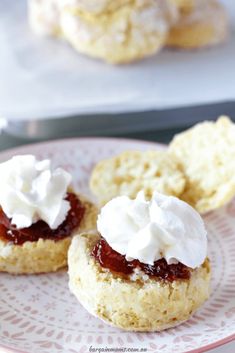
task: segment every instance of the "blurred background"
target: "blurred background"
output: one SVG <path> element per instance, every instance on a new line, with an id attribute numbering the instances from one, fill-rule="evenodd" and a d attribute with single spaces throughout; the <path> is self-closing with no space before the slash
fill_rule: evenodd
<path id="1" fill-rule="evenodd" d="M 235 120 L 235 2 L 231 0 L 219 0 L 225 7 L 229 17 L 230 31 L 228 38 L 218 45 L 198 49 L 188 50 L 165 48 L 159 53 L 141 61 L 123 65 L 113 65 L 79 54 L 65 42 L 49 37 L 41 37 L 32 32 L 28 23 L 27 4 L 26 0 L 0 0 L 0 150 L 27 143 L 52 139 L 85 136 L 119 136 L 164 142 L 168 142 L 174 134 L 200 121 L 207 119 L 215 119 L 223 113 Z"/>

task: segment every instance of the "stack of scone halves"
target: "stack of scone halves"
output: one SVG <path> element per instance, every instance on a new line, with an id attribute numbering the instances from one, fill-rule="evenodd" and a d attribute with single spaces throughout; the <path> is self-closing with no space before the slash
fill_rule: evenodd
<path id="1" fill-rule="evenodd" d="M 66 39 L 78 52 L 113 63 L 128 63 L 155 54 L 165 45 L 183 48 L 199 48 L 219 43 L 226 38 L 228 30 L 228 21 L 226 13 L 222 5 L 216 0 L 100 0 L 29 0 L 29 18 L 31 26 L 36 33 L 43 35 L 49 35 Z"/>
<path id="2" fill-rule="evenodd" d="M 198 124 L 174 137 L 167 150 L 149 151 L 145 152 L 137 151 L 126 151 L 117 156 L 111 158 L 100 162 L 95 167 L 91 176 L 90 185 L 92 191 L 96 196 L 100 204 L 103 205 L 114 197 L 120 195 L 124 195 L 134 198 L 140 190 L 143 190 L 147 198 L 151 198 L 155 190 L 167 195 L 173 195 L 185 201 L 195 208 L 201 214 L 220 208 L 230 201 L 235 195 L 234 157 L 235 151 L 235 125 L 227 116 L 220 116 L 216 122 L 212 121 L 206 121 Z"/>

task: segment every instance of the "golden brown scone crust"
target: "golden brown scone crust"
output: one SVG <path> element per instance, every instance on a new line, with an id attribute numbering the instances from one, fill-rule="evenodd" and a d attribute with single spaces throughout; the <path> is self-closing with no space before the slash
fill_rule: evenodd
<path id="1" fill-rule="evenodd" d="M 218 44 L 224 41 L 228 35 L 228 19 L 227 14 L 223 6 L 215 0 L 201 1 L 203 0 L 197 0 L 191 8 L 183 7 L 181 10 L 181 15 L 177 24 L 170 30 L 167 42 L 168 46 L 190 49 L 199 48 Z"/>
<path id="2" fill-rule="evenodd" d="M 25 274 L 40 273 L 53 272 L 67 265 L 67 252 L 73 236 L 56 241 L 49 239 L 43 239 L 41 238 L 35 242 L 26 241 L 23 245 L 16 245 L 8 243 L 0 239 L 0 271 L 16 274 Z M 85 214 L 80 224 L 79 231 L 83 232 L 92 229 L 96 229 L 96 222 L 98 210 L 94 205 L 83 197 L 79 195 L 79 198 L 83 203 L 86 209 Z"/>
<path id="3" fill-rule="evenodd" d="M 182 199 L 190 204 L 197 209 L 201 214 L 215 209 L 221 207 L 231 200 L 235 195 L 235 158 L 235 126 L 229 118 L 225 117 L 220 117 L 216 122 L 208 121 L 198 124 L 191 128 L 175 136 L 169 146 L 169 150 L 172 155 L 177 158 L 182 167 L 186 177 L 186 186 L 185 190 L 181 196 Z"/>
<path id="4" fill-rule="evenodd" d="M 91 190 L 96 196 L 100 204 L 104 204 L 114 197 L 121 195 L 126 195 L 134 199 L 140 190 L 144 190 L 146 197 L 151 197 L 155 190 L 168 195 L 178 196 L 183 192 L 185 185 L 185 179 L 184 175 L 181 171 L 179 166 L 174 157 L 172 157 L 164 151 L 149 151 L 145 152 L 135 151 L 126 151 L 117 156 L 102 161 L 97 164 L 92 173 L 90 181 L 90 186 Z"/>
<path id="5" fill-rule="evenodd" d="M 96 233 L 91 234 L 83 233 L 74 237 L 69 250 L 68 260 L 69 270 L 69 286 L 71 291 L 85 308 L 92 314 L 110 324 L 126 330 L 135 331 L 160 331 L 175 326 L 189 318 L 193 312 L 199 308 L 209 296 L 210 269 L 209 260 L 205 260 L 204 264 L 193 271 L 190 280 L 179 280 L 171 282 L 165 282 L 161 280 L 149 279 L 145 281 L 134 281 L 122 278 L 101 267 L 90 254 L 99 237 Z"/>

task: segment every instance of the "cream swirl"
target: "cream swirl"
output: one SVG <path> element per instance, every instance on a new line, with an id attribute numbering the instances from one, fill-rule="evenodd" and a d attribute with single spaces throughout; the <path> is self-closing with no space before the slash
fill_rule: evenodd
<path id="1" fill-rule="evenodd" d="M 175 197 L 165 195 L 155 192 L 151 200 L 146 201 L 142 192 L 138 194 L 136 199 L 132 200 L 126 196 L 117 197 L 107 203 L 101 210 L 97 223 L 98 230 L 114 250 L 125 256 L 128 261 L 135 259 L 150 265 L 161 258 L 165 258 L 168 264 L 180 262 L 189 267 L 195 268 L 201 265 L 205 260 L 207 253 L 207 233 L 202 218 L 191 206 Z"/>
<path id="2" fill-rule="evenodd" d="M 0 164 L 0 173 L 1 177 L 0 188 L 0 205 L 5 213 L 14 225 L 19 229 L 29 227 L 39 220 L 43 220 L 49 225 L 51 229 L 56 229 L 65 219 L 70 207 L 69 202 L 65 200 L 67 189 L 71 181 L 71 175 L 64 170 L 60 168 L 52 170 L 51 163 L 49 159 L 38 161 L 34 155 L 20 155 L 14 157 L 7 161 Z"/>

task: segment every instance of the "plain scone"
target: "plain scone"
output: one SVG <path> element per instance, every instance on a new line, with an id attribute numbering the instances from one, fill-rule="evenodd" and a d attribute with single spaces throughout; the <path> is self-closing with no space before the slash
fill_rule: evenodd
<path id="1" fill-rule="evenodd" d="M 140 190 L 144 190 L 146 197 L 151 197 L 153 192 L 156 191 L 169 195 L 179 197 L 183 191 L 185 186 L 185 179 L 184 175 L 180 169 L 179 165 L 174 158 L 164 151 L 148 151 L 144 152 L 138 151 L 126 151 L 117 156 L 111 158 L 100 162 L 96 165 L 92 173 L 90 181 L 90 186 L 91 190 L 98 199 L 99 203 L 103 205 L 114 197 L 124 195 L 134 198 Z"/>
<path id="2" fill-rule="evenodd" d="M 110 324 L 126 330 L 135 331 L 160 331 L 175 326 L 188 319 L 192 313 L 200 307 L 209 296 L 210 266 L 208 258 L 198 269 L 193 270 L 189 280 L 179 280 L 171 282 L 165 282 L 161 280 L 149 279 L 145 281 L 136 281 L 126 280 L 102 268 L 90 254 L 92 250 L 99 238 L 99 235 L 86 233 L 77 235 L 73 239 L 69 251 L 68 257 L 69 275 L 69 287 L 71 291 L 85 308 L 92 314 Z"/>
<path id="3" fill-rule="evenodd" d="M 0 272 L 6 272 L 14 274 L 21 274 L 40 273 L 53 272 L 67 265 L 67 254 L 73 235 L 77 230 L 75 230 L 72 235 L 63 239 L 56 241 L 49 239 L 43 239 L 41 238 L 37 241 L 32 242 L 28 241 L 21 245 L 16 245 L 8 243 L 0 239 Z M 79 197 L 86 209 L 85 213 L 78 230 L 82 232 L 92 229 L 96 229 L 96 222 L 98 210 L 94 205 L 83 197 L 79 195 Z"/>
<path id="4" fill-rule="evenodd" d="M 126 63 L 146 57 L 155 53 L 161 49 L 165 43 L 170 27 L 178 20 L 178 10 L 171 0 L 94 0 L 68 0 L 64 1 L 54 0 L 29 0 L 29 19 L 30 25 L 34 32 L 40 35 L 49 35 L 66 39 L 75 49 L 81 53 L 116 64 Z"/>
<path id="5" fill-rule="evenodd" d="M 65 39 L 80 53 L 115 64 L 129 63 L 133 61 L 142 59 L 156 53 L 164 46 L 169 46 L 186 49 L 199 48 L 219 44 L 227 38 L 228 32 L 228 18 L 225 8 L 216 0 L 97 0 L 28 0 L 29 23 L 34 32 L 40 35 L 47 35 Z"/>
<path id="6" fill-rule="evenodd" d="M 72 46 L 80 52 L 87 55 L 105 60 L 107 62 L 117 64 L 124 63 L 128 63 L 134 60 L 138 60 L 153 54 L 160 50 L 165 43 L 170 26 L 174 23 L 178 17 L 178 13 L 169 0 L 136 0 L 126 3 L 112 11 L 106 11 L 95 15 L 82 10 L 78 7 L 72 6 L 65 6 L 60 16 L 61 22 L 61 27 L 63 35 Z"/>
<path id="7" fill-rule="evenodd" d="M 228 17 L 224 7 L 216 0 L 195 0 L 194 4 L 186 10 L 188 7 L 183 6 L 181 10 L 181 15 L 179 20 L 169 33 L 167 44 L 169 46 L 187 49 L 200 48 L 207 46 L 216 45 L 224 41 L 228 35 Z"/>
<path id="8" fill-rule="evenodd" d="M 173 157 L 177 159 L 181 166 L 186 176 L 186 188 L 180 198 L 187 202 L 197 209 L 200 213 L 204 213 L 208 211 L 213 210 L 222 206 L 229 202 L 235 195 L 235 124 L 227 117 L 220 117 L 216 122 L 208 121 L 200 123 L 189 129 L 175 136 L 169 147 L 169 151 Z"/>

